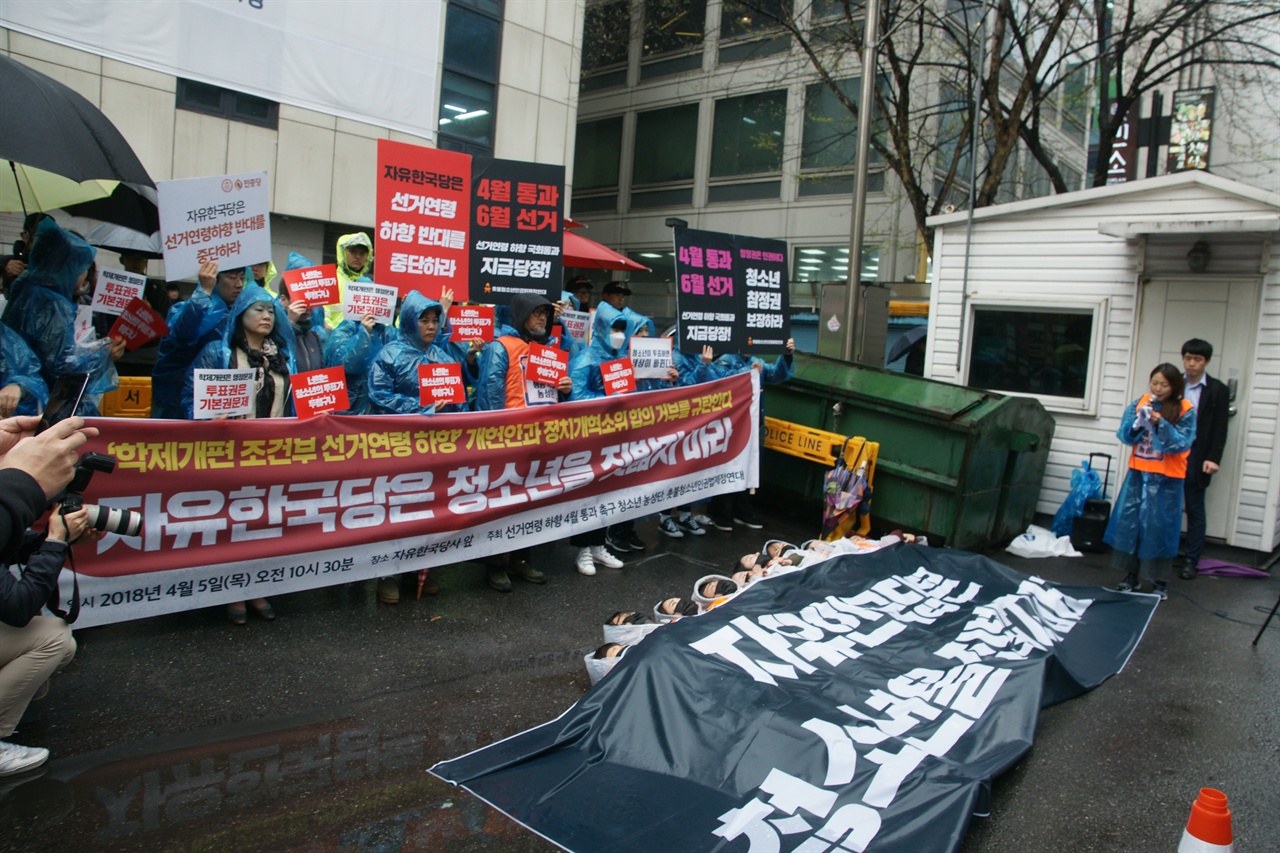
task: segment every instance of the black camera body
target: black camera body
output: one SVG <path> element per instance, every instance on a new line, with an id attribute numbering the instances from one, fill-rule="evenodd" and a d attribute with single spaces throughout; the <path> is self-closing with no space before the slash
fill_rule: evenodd
<path id="1" fill-rule="evenodd" d="M 138 535 L 141 530 L 143 516 L 130 510 L 84 503 L 83 492 L 88 486 L 95 472 L 112 473 L 116 465 L 116 457 L 95 452 L 85 452 L 76 467 L 72 481 L 67 487 L 61 499 L 61 511 L 63 515 L 85 508 L 89 511 L 88 524 L 91 528 L 121 535 Z"/>

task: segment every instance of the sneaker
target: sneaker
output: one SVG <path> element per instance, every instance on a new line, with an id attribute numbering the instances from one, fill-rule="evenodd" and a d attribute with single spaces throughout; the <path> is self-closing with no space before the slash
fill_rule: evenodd
<path id="1" fill-rule="evenodd" d="M 1155 582 L 1154 585 L 1153 594 L 1159 597 L 1159 599 L 1163 601 L 1168 599 L 1168 591 L 1166 582 Z"/>
<path id="2" fill-rule="evenodd" d="M 710 521 L 711 526 L 718 530 L 728 532 L 732 532 L 734 528 L 732 519 L 725 517 L 712 517 Z"/>
<path id="3" fill-rule="evenodd" d="M 582 547 L 579 551 L 576 561 L 576 566 L 579 573 L 585 576 L 593 576 L 597 573 L 590 547 Z"/>
<path id="4" fill-rule="evenodd" d="M 697 514 L 692 516 L 692 519 L 697 522 L 700 526 L 704 528 L 712 526 L 712 520 L 708 515 L 702 514 Z"/>
<path id="5" fill-rule="evenodd" d="M 1139 592 L 1141 589 L 1141 581 L 1135 574 L 1129 574 L 1114 588 L 1118 591 L 1127 592 Z"/>
<path id="6" fill-rule="evenodd" d="M 1179 577 L 1184 580 L 1193 580 L 1197 577 L 1198 571 L 1197 566 L 1188 562 L 1184 562 L 1179 571 Z"/>
<path id="7" fill-rule="evenodd" d="M 605 545 L 610 549 L 619 553 L 626 553 L 630 550 L 629 546 L 619 533 L 616 533 L 610 530 L 606 532 Z"/>
<path id="8" fill-rule="evenodd" d="M 672 538 L 681 538 L 685 535 L 675 520 L 669 516 L 662 516 L 659 521 L 658 528 L 660 532 Z"/>
<path id="9" fill-rule="evenodd" d="M 510 592 L 512 587 L 509 578 L 505 569 L 501 567 L 488 567 L 486 571 L 487 579 L 488 584 L 494 589 L 501 592 Z"/>
<path id="10" fill-rule="evenodd" d="M 591 546 L 589 550 L 590 556 L 594 563 L 597 563 L 609 568 L 623 568 L 624 562 L 612 554 L 607 550 L 606 546 L 599 545 L 597 546 Z"/>
<path id="11" fill-rule="evenodd" d="M 745 508 L 739 510 L 733 517 L 733 521 L 746 527 L 755 530 L 763 529 L 763 524 L 756 518 L 750 510 Z"/>
<path id="12" fill-rule="evenodd" d="M 546 575 L 522 559 L 511 564 L 508 568 L 525 581 L 536 584 L 546 584 Z"/>
<path id="13" fill-rule="evenodd" d="M 392 576 L 381 578 L 378 583 L 377 592 L 379 601 L 384 604 L 393 605 L 397 604 L 400 599 L 400 594 L 398 577 Z"/>
<path id="14" fill-rule="evenodd" d="M 48 749 L 25 747 L 0 740 L 0 776 L 6 776 L 16 774 L 42 765 L 49 757 Z"/>
<path id="15" fill-rule="evenodd" d="M 647 545 L 635 534 L 634 530 L 627 530 L 620 533 L 615 539 L 619 541 L 624 542 L 631 551 L 640 552 L 646 551 Z"/>
<path id="16" fill-rule="evenodd" d="M 677 520 L 676 523 L 681 530 L 695 536 L 701 536 L 706 534 L 705 528 L 691 515 L 687 514 Z"/>

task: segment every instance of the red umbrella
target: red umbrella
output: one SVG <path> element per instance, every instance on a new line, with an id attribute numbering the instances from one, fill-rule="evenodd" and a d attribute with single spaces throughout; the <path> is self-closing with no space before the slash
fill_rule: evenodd
<path id="1" fill-rule="evenodd" d="M 565 231 L 563 237 L 563 263 L 564 267 L 605 269 L 631 271 L 649 271 L 648 267 L 638 263 L 597 242 L 579 235 L 573 231 Z"/>

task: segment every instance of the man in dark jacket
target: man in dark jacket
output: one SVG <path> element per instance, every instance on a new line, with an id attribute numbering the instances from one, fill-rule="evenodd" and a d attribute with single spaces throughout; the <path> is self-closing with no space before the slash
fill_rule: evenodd
<path id="1" fill-rule="evenodd" d="M 1213 475 L 1219 469 L 1226 442 L 1229 411 L 1229 393 L 1225 384 L 1207 374 L 1206 369 L 1213 352 L 1212 344 L 1200 339 L 1192 339 L 1183 344 L 1182 351 L 1186 384 L 1185 397 L 1196 409 L 1197 432 L 1188 459 L 1184 491 L 1184 506 L 1187 518 L 1187 530 L 1185 544 L 1185 558 L 1179 574 L 1182 579 L 1189 580 L 1196 578 L 1198 565 L 1204 546 L 1206 523 L 1205 492 Z"/>

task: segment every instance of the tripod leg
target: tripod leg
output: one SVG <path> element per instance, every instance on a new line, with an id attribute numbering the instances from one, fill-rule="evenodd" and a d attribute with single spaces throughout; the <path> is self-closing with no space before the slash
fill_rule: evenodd
<path id="1" fill-rule="evenodd" d="M 1276 603 L 1273 607 L 1254 639 L 1251 645 L 1256 646 L 1263 633 L 1267 628 L 1271 620 L 1276 614 L 1278 609 L 1280 609 L 1280 598 L 1278 598 Z"/>

